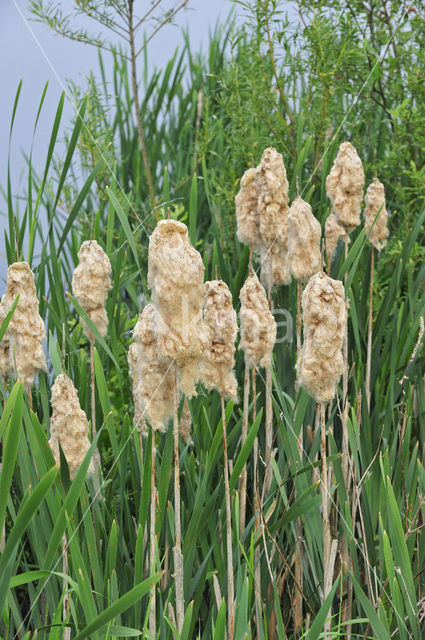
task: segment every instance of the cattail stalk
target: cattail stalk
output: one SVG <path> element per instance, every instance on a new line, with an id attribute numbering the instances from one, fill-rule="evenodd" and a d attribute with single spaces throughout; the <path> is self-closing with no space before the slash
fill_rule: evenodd
<path id="1" fill-rule="evenodd" d="M 301 307 L 302 289 L 302 285 L 300 281 L 297 281 L 297 307 L 296 328 L 297 350 L 297 354 L 300 350 L 301 346 Z"/>
<path id="2" fill-rule="evenodd" d="M 174 389 L 174 403 L 173 412 L 174 418 L 173 427 L 174 449 L 174 491 L 175 513 L 175 544 L 173 551 L 175 579 L 177 629 L 180 634 L 182 630 L 184 618 L 184 577 L 183 558 L 181 548 L 181 522 L 180 499 L 180 479 L 179 475 L 180 471 L 178 442 L 179 434 L 178 405 L 178 394 L 177 377 L 176 375 Z"/>
<path id="3" fill-rule="evenodd" d="M 373 290 L 374 268 L 374 248 L 372 245 L 371 250 L 371 256 L 370 279 L 369 302 L 368 325 L 367 355 L 366 370 L 366 397 L 368 410 L 370 414 L 371 385 L 371 362 L 372 340 L 372 322 L 373 300 Z"/>
<path id="4" fill-rule="evenodd" d="M 95 398 L 95 383 L 94 360 L 94 343 L 91 339 L 90 344 L 90 357 L 91 379 L 91 417 L 92 437 L 92 441 L 96 436 L 96 421 Z"/>
<path id="5" fill-rule="evenodd" d="M 250 390 L 250 371 L 248 361 L 245 361 L 244 389 L 243 404 L 243 416 L 242 423 L 241 444 L 241 448 L 243 447 L 246 441 L 248 429 L 249 398 Z M 240 535 L 242 536 L 245 528 L 246 508 L 247 475 L 247 469 L 245 464 L 242 471 L 240 481 Z"/>
<path id="6" fill-rule="evenodd" d="M 295 556 L 295 581 L 296 585 L 294 603 L 294 631 L 298 633 L 301 629 L 302 623 L 303 593 L 302 595 L 303 583 L 303 573 L 302 569 L 303 553 L 302 545 L 303 525 L 301 517 L 298 517 L 295 526 L 296 535 Z M 298 449 L 300 461 L 302 461 L 303 441 L 303 426 L 301 425 L 300 434 L 298 438 Z"/>
<path id="7" fill-rule="evenodd" d="M 150 509 L 150 569 L 151 575 L 154 575 L 156 565 L 155 561 L 156 533 L 156 480 L 155 476 L 156 448 L 156 434 L 153 428 L 151 431 L 152 442 L 151 455 L 151 486 Z M 149 630 L 153 638 L 156 638 L 156 586 L 152 584 L 151 591 L 149 617 Z"/>
<path id="8" fill-rule="evenodd" d="M 265 370 L 266 376 L 265 401 L 265 442 L 266 446 L 265 465 L 265 471 L 263 491 L 262 496 L 266 496 L 270 488 L 272 480 L 271 458 L 273 441 L 273 418 L 272 395 L 272 389 L 273 385 L 272 378 L 272 358 L 267 365 Z M 273 311 L 272 288 L 272 267 L 271 265 L 268 288 L 268 300 L 271 314 Z"/>
<path id="9" fill-rule="evenodd" d="M 224 396 L 221 392 L 221 408 L 223 436 L 224 462 L 224 477 L 225 491 L 226 513 L 226 535 L 227 557 L 228 598 L 228 634 L 229 640 L 233 639 L 235 609 L 234 596 L 233 560 L 232 543 L 232 533 L 231 510 L 228 462 L 226 422 Z"/>
<path id="10" fill-rule="evenodd" d="M 324 602 L 328 594 L 326 587 L 327 578 L 329 570 L 329 566 L 331 542 L 331 537 L 329 515 L 329 491 L 328 480 L 327 457 L 326 434 L 325 409 L 324 403 L 320 403 L 321 432 L 321 482 L 322 504 L 323 536 L 323 600 Z M 330 621 L 326 620 L 324 627 L 325 633 L 330 631 Z"/>
<path id="11" fill-rule="evenodd" d="M 261 638 L 260 627 L 262 606 L 261 599 L 261 576 L 260 553 L 259 547 L 257 543 L 254 554 L 254 572 L 255 594 L 256 623 L 257 629 L 257 638 Z M 254 511 L 254 539 L 258 541 L 261 527 L 260 520 L 260 497 L 258 485 L 258 459 L 259 455 L 258 450 L 258 438 L 256 437 L 254 441 L 254 493 L 253 497 Z"/>
<path id="12" fill-rule="evenodd" d="M 65 576 L 69 575 L 68 574 L 68 546 L 66 534 L 65 532 L 62 537 L 62 571 Z M 69 596 L 67 592 L 68 584 L 66 578 L 63 578 L 63 584 L 64 594 L 62 606 L 63 610 L 63 621 L 65 622 L 67 617 L 69 613 Z M 71 640 L 71 629 L 68 624 L 64 629 L 63 640 Z"/>

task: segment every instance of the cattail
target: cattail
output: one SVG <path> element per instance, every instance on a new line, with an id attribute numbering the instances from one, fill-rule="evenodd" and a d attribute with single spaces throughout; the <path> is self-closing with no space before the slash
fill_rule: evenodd
<path id="1" fill-rule="evenodd" d="M 288 182 L 282 156 L 273 147 L 269 147 L 263 153 L 261 161 L 256 170 L 256 183 L 258 191 L 258 210 L 260 218 L 260 232 L 263 242 L 266 246 L 270 246 L 280 234 L 286 239 L 287 232 L 288 192 Z"/>
<path id="2" fill-rule="evenodd" d="M 183 404 L 182 411 L 179 422 L 179 433 L 180 435 L 188 445 L 192 445 L 193 441 L 191 436 L 192 424 L 192 418 L 189 405 L 186 397 Z"/>
<path id="3" fill-rule="evenodd" d="M 71 479 L 73 479 L 81 465 L 90 446 L 88 435 L 88 422 L 85 412 L 81 409 L 77 392 L 70 378 L 65 374 L 60 374 L 53 385 L 51 392 L 52 414 L 50 422 L 50 438 L 49 443 L 57 464 L 60 464 L 59 442 L 68 464 Z M 94 471 L 93 461 L 90 461 L 88 473 L 93 475 Z"/>
<path id="4" fill-rule="evenodd" d="M 335 396 L 336 386 L 344 367 L 342 351 L 347 315 L 344 297 L 344 288 L 342 282 L 334 280 L 320 271 L 309 280 L 302 297 L 302 301 L 304 324 L 304 342 L 297 361 L 297 380 L 299 385 L 307 390 L 310 395 L 319 403 L 327 402 Z"/>
<path id="5" fill-rule="evenodd" d="M 158 353 L 162 363 L 175 363 L 180 390 L 188 397 L 196 395 L 195 385 L 199 378 L 199 369 L 208 340 L 208 336 L 202 318 L 202 308 L 204 265 L 199 252 L 194 249 L 189 240 L 187 227 L 183 223 L 173 220 L 161 220 L 150 237 L 149 250 L 148 284 L 152 289 L 152 301 L 157 311 L 156 331 L 158 339 Z"/>
<path id="6" fill-rule="evenodd" d="M 129 356 L 130 374 L 133 380 L 134 420 L 137 425 L 142 425 L 142 431 L 146 431 L 144 424 L 144 417 L 150 421 L 153 430 L 165 431 L 173 412 L 174 375 L 170 364 L 160 362 L 158 352 L 157 320 L 158 314 L 153 304 L 148 304 L 144 309 L 137 322 L 133 334 L 135 341 L 130 347 Z"/>
<path id="7" fill-rule="evenodd" d="M 263 245 L 260 254 L 260 261 L 261 265 L 260 278 L 261 282 L 266 289 L 275 287 L 281 285 L 288 285 L 291 281 L 291 274 L 288 259 L 288 248 L 287 239 L 281 233 L 272 245 L 268 249 Z"/>
<path id="8" fill-rule="evenodd" d="M 240 348 L 244 351 L 246 360 L 250 366 L 268 367 L 271 363 L 273 349 L 276 338 L 276 323 L 269 307 L 266 292 L 255 274 L 248 277 L 240 292 L 241 308 L 240 314 L 241 332 Z"/>
<path id="9" fill-rule="evenodd" d="M 384 185 L 376 177 L 366 190 L 364 215 L 365 219 L 365 227 L 368 234 L 368 238 L 372 245 L 378 250 L 382 250 L 386 245 L 389 232 L 387 227 L 388 219 L 388 213 L 386 209 Z"/>
<path id="10" fill-rule="evenodd" d="M 318 220 L 315 218 L 310 205 L 298 196 L 294 201 L 290 208 L 287 219 L 288 223 L 288 259 L 290 271 L 296 280 L 305 281 L 320 270 L 321 260 L 320 244 L 321 232 L 321 226 Z"/>
<path id="11" fill-rule="evenodd" d="M 334 253 L 337 247 L 338 241 L 340 238 L 345 239 L 350 243 L 350 240 L 346 230 L 340 223 L 339 225 L 338 219 L 335 214 L 331 213 L 326 220 L 325 225 L 326 251 L 328 263 L 328 269 L 329 269 Z"/>
<path id="12" fill-rule="evenodd" d="M 0 375 L 6 380 L 9 376 L 11 371 L 15 371 L 18 377 L 23 383 L 26 390 L 30 389 L 38 372 L 42 370 L 47 371 L 45 356 L 43 349 L 43 343 L 45 336 L 45 325 L 38 311 L 39 304 L 34 283 L 34 275 L 27 262 L 15 262 L 7 270 L 6 292 L 1 299 L 0 308 L 0 323 L 4 320 L 17 296 L 19 295 L 19 301 L 10 321 L 0 346 Z"/>
<path id="13" fill-rule="evenodd" d="M 101 336 L 106 335 L 108 321 L 106 311 L 104 307 L 108 291 L 111 287 L 111 265 L 107 255 L 95 240 L 84 241 L 78 253 L 79 264 L 73 272 L 72 286 L 73 294 L 81 306 L 95 326 Z M 95 342 L 95 337 L 82 319 L 81 321 L 84 331 L 90 342 Z"/>
<path id="14" fill-rule="evenodd" d="M 260 220 L 257 207 L 258 197 L 258 193 L 256 181 L 256 168 L 249 168 L 243 175 L 240 182 L 240 190 L 235 198 L 235 202 L 237 225 L 237 234 L 239 241 L 252 247 L 257 254 L 263 242 L 260 232 Z"/>
<path id="15" fill-rule="evenodd" d="M 236 313 L 232 305 L 232 296 L 226 284 L 220 280 L 205 282 L 204 311 L 204 321 L 209 333 L 209 341 L 202 367 L 201 378 L 208 389 L 216 389 L 227 398 L 237 399 L 237 381 L 233 370 L 235 362 L 234 357 L 235 348 L 234 344 L 238 329 Z"/>
<path id="16" fill-rule="evenodd" d="M 363 166 L 355 148 L 348 142 L 343 142 L 340 147 L 332 168 L 326 180 L 326 186 L 327 194 L 331 201 L 334 212 L 340 224 L 349 232 L 360 224 L 361 203 L 363 199 L 363 190 L 365 180 Z"/>

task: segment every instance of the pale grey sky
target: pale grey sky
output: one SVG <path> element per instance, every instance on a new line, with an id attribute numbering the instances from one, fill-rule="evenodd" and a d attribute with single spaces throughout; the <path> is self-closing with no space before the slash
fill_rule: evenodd
<path id="1" fill-rule="evenodd" d="M 14 98 L 21 77 L 23 84 L 15 121 L 11 149 L 11 172 L 15 192 L 20 183 L 26 179 L 26 165 L 22 158 L 22 150 L 29 153 L 37 110 L 45 82 L 50 81 L 35 140 L 33 156 L 35 167 L 43 167 L 55 113 L 60 95 L 69 78 L 84 85 L 84 78 L 91 69 L 98 70 L 97 53 L 95 49 L 54 35 L 46 26 L 30 20 L 27 0 L 0 0 L 0 74 L 1 82 L 0 105 L 0 186 L 6 186 L 8 138 Z M 194 50 L 207 42 L 209 29 L 213 28 L 218 20 L 225 19 L 235 5 L 229 0 L 189 0 L 190 9 L 179 14 L 178 24 L 189 28 Z M 182 42 L 181 29 L 168 25 L 149 43 L 149 58 L 155 66 L 160 67 L 170 58 L 177 45 Z M 68 122 L 72 112 L 72 106 L 66 101 L 62 123 Z M 65 14 L 72 6 L 72 0 L 62 0 L 60 4 Z M 4 210 L 4 203 L 0 200 L 0 210 Z M 110 57 L 105 52 L 105 61 Z M 147 0 L 143 0 L 142 6 L 147 4 Z"/>

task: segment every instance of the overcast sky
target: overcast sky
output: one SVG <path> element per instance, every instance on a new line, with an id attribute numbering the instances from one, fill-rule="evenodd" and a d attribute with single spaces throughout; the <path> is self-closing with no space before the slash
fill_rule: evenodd
<path id="1" fill-rule="evenodd" d="M 30 20 L 27 0 L 0 0 L 0 74 L 1 82 L 0 105 L 0 185 L 5 187 L 7 166 L 8 138 L 14 99 L 20 78 L 23 83 L 14 126 L 11 149 L 11 171 L 15 193 L 18 186 L 26 177 L 26 165 L 22 158 L 22 150 L 29 154 L 36 114 L 45 83 L 49 80 L 49 87 L 37 130 L 34 148 L 34 162 L 37 167 L 43 167 L 55 113 L 60 96 L 69 78 L 84 86 L 84 79 L 90 69 L 98 70 L 97 53 L 95 49 L 54 35 L 46 26 Z M 179 14 L 178 25 L 189 27 L 191 40 L 195 50 L 208 40 L 208 31 L 221 19 L 225 19 L 235 5 L 229 0 L 189 0 L 189 9 Z M 171 56 L 178 44 L 182 42 L 181 28 L 168 25 L 149 43 L 149 59 L 160 68 Z M 73 109 L 67 101 L 62 122 L 69 121 Z M 60 4 L 65 14 L 73 6 L 72 0 L 61 0 Z M 149 5 L 148 0 L 136 0 L 135 6 L 145 7 Z M 0 197 L 0 210 L 4 210 L 4 203 Z"/>

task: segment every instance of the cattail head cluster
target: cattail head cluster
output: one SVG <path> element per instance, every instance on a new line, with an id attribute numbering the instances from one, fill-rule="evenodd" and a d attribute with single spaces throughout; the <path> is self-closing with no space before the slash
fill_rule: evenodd
<path id="1" fill-rule="evenodd" d="M 276 339 L 276 322 L 269 308 L 266 292 L 255 274 L 248 277 L 240 292 L 241 307 L 240 312 L 241 337 L 240 348 L 244 351 L 246 363 L 250 366 L 261 367 L 268 367 L 271 363 L 273 350 Z"/>
<path id="2" fill-rule="evenodd" d="M 355 148 L 349 142 L 345 142 L 340 145 L 338 153 L 331 170 L 326 180 L 326 186 L 327 194 L 331 201 L 333 209 L 339 223 L 349 232 L 360 224 L 361 203 L 363 199 L 363 192 L 365 179 L 363 166 Z"/>
<path id="3" fill-rule="evenodd" d="M 79 264 L 74 271 L 72 282 L 72 286 L 73 294 L 81 306 L 95 326 L 101 336 L 106 335 L 108 321 L 106 311 L 104 306 L 108 291 L 111 286 L 111 265 L 108 257 L 98 243 L 94 240 L 90 240 L 83 243 L 78 253 L 79 260 Z M 95 337 L 82 319 L 82 325 L 85 333 L 91 342 L 95 342 Z"/>
<path id="4" fill-rule="evenodd" d="M 157 326 L 157 312 L 153 304 L 148 304 L 144 309 L 137 322 L 133 334 L 135 341 L 130 347 L 129 356 L 130 374 L 132 378 L 134 406 L 134 420 L 140 431 L 146 432 L 145 419 L 149 421 L 154 430 L 165 431 L 173 410 L 173 399 L 175 376 L 171 363 L 162 363 L 159 356 Z"/>
<path id="5" fill-rule="evenodd" d="M 204 309 L 204 321 L 209 333 L 209 339 L 201 371 L 201 378 L 208 389 L 216 389 L 227 398 L 237 399 L 237 381 L 233 370 L 234 364 L 235 341 L 238 329 L 236 313 L 232 305 L 232 296 L 226 284 L 220 280 L 205 282 Z"/>
<path id="6" fill-rule="evenodd" d="M 84 459 L 90 446 L 88 435 L 88 422 L 85 412 L 81 409 L 77 392 L 70 378 L 65 374 L 60 374 L 56 379 L 51 391 L 52 415 L 50 421 L 50 438 L 49 443 L 57 464 L 60 464 L 59 442 L 67 462 L 71 479 L 74 478 Z M 89 466 L 88 473 L 93 475 L 94 469 L 93 460 Z"/>
<path id="7" fill-rule="evenodd" d="M 303 293 L 302 300 L 304 331 L 304 342 L 297 361 L 297 377 L 298 385 L 302 387 L 318 402 L 326 402 L 334 398 L 337 383 L 343 371 L 343 360 L 342 349 L 347 317 L 346 305 L 344 298 L 344 288 L 342 282 L 333 279 L 323 273 L 319 272 L 310 279 Z"/>
<path id="8" fill-rule="evenodd" d="M 366 190 L 364 215 L 365 217 L 365 227 L 368 234 L 368 238 L 372 245 L 378 250 L 382 250 L 386 245 L 389 232 L 387 227 L 388 221 L 388 213 L 386 209 L 385 194 L 384 186 L 376 177 Z"/>
<path id="9" fill-rule="evenodd" d="M 328 269 L 330 265 L 338 243 L 339 238 L 346 239 L 350 242 L 348 234 L 345 228 L 340 224 L 339 225 L 338 219 L 335 214 L 331 213 L 326 220 L 325 225 L 326 251 L 328 263 Z"/>
<path id="10" fill-rule="evenodd" d="M 199 377 L 199 368 L 208 340 L 208 336 L 202 318 L 203 285 L 204 267 L 201 256 L 190 243 L 187 228 L 183 223 L 173 220 L 161 220 L 150 237 L 149 250 L 148 284 L 152 289 L 152 302 L 155 307 L 157 320 L 156 327 L 158 342 L 158 352 L 160 360 L 165 363 L 175 362 L 180 390 L 187 396 L 192 398 L 196 393 L 195 385 Z"/>
<path id="11" fill-rule="evenodd" d="M 0 345 L 0 375 L 6 380 L 12 371 L 16 373 L 26 389 L 31 387 L 38 372 L 42 370 L 47 370 L 43 344 L 45 336 L 45 326 L 38 310 L 39 305 L 34 282 L 34 275 L 27 262 L 15 262 L 7 270 L 6 292 L 0 301 L 0 323 L 4 320 L 16 298 L 19 294 L 19 301 L 10 321 L 6 332 Z"/>
<path id="12" fill-rule="evenodd" d="M 312 210 L 310 205 L 298 196 L 291 205 L 288 215 L 288 258 L 290 271 L 296 280 L 305 281 L 320 270 L 321 260 L 320 244 L 321 234 L 321 228 L 320 224 L 313 214 Z"/>

